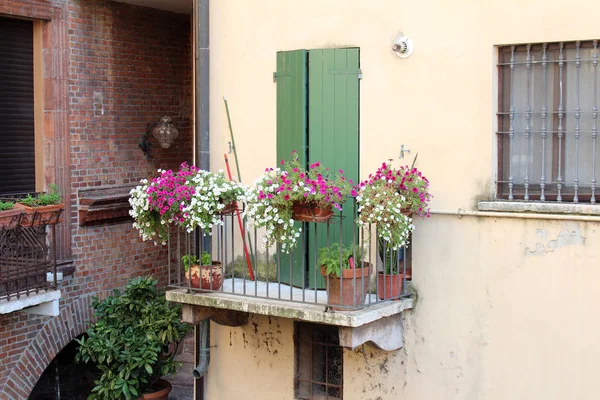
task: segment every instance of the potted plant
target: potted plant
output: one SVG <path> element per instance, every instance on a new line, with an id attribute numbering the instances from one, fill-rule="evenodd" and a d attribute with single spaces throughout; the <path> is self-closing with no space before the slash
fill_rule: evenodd
<path id="1" fill-rule="evenodd" d="M 389 164 L 383 162 L 376 172 L 370 175 L 368 179 L 360 183 L 357 199 L 359 213 L 357 223 L 363 226 L 370 224 L 376 224 L 377 229 L 379 254 L 384 262 L 384 247 L 391 253 L 409 245 L 411 235 L 414 229 L 412 216 L 423 218 L 429 217 L 429 211 L 428 204 L 432 197 L 429 191 L 429 181 L 417 168 L 405 166 L 395 169 Z M 396 261 L 400 257 L 391 257 Z M 399 267 L 393 269 L 400 271 Z"/>
<path id="2" fill-rule="evenodd" d="M 169 233 L 169 228 L 171 224 L 183 226 L 184 220 L 181 204 L 188 204 L 195 189 L 188 181 L 188 176 L 195 173 L 196 168 L 183 163 L 178 171 L 174 173 L 172 170 L 158 170 L 159 175 L 151 180 L 142 179 L 139 185 L 130 192 L 131 196 L 129 200 L 131 207 L 130 214 L 135 220 L 133 224 L 134 228 L 138 229 L 140 235 L 144 241 L 151 240 L 156 244 L 166 244 Z"/>
<path id="3" fill-rule="evenodd" d="M 211 255 L 208 252 L 204 251 L 199 259 L 194 255 L 188 254 L 183 256 L 182 260 L 184 267 L 186 280 L 189 286 L 206 290 L 220 290 L 222 283 L 222 263 L 218 261 L 212 261 Z"/>
<path id="4" fill-rule="evenodd" d="M 247 207 L 245 215 L 252 219 L 256 227 L 265 229 L 266 233 L 263 237 L 263 246 L 267 247 L 279 242 L 283 253 L 288 253 L 296 246 L 302 227 L 294 225 L 294 221 L 325 222 L 332 216 L 334 208 L 341 210 L 345 197 L 352 194 L 352 182 L 345 178 L 343 171 L 331 172 L 318 161 L 313 163 L 306 170 L 300 163 L 297 153 L 293 151 L 291 161 L 282 160 L 280 169 L 267 168 L 264 174 L 255 181 L 255 187 L 248 190 L 246 196 Z"/>
<path id="5" fill-rule="evenodd" d="M 198 228 L 202 229 L 205 235 L 209 234 L 213 226 L 223 225 L 223 215 L 230 214 L 237 210 L 237 203 L 245 198 L 245 189 L 241 183 L 227 179 L 223 170 L 216 172 L 210 172 L 195 168 L 194 173 L 188 176 L 188 184 L 194 188 L 189 203 L 182 207 L 185 228 L 190 232 Z"/>
<path id="6" fill-rule="evenodd" d="M 143 240 L 151 240 L 157 243 L 166 244 L 169 233 L 169 227 L 173 225 L 182 227 L 191 232 L 198 227 L 204 230 L 206 235 L 212 227 L 223 223 L 222 214 L 232 212 L 237 201 L 242 199 L 245 191 L 241 184 L 227 180 L 223 172 L 212 173 L 183 163 L 177 172 L 170 170 L 158 170 L 159 175 L 151 180 L 143 179 L 138 186 L 131 191 L 130 204 L 132 208 L 129 213 L 135 220 L 133 225 L 139 232 Z"/>
<path id="7" fill-rule="evenodd" d="M 362 308 L 364 305 L 365 297 L 368 291 L 370 278 L 371 264 L 362 260 L 364 252 L 362 247 L 348 247 L 340 246 L 337 242 L 328 247 L 320 248 L 318 256 L 318 263 L 321 267 L 321 273 L 325 278 L 328 297 L 328 304 L 335 309 Z"/>
<path id="8" fill-rule="evenodd" d="M 10 201 L 0 201 L 0 229 L 11 229 L 19 225 L 20 220 L 22 212 L 22 208 L 15 207 L 15 203 Z"/>
<path id="9" fill-rule="evenodd" d="M 171 384 L 159 378 L 165 375 L 174 374 L 179 364 L 174 359 L 178 345 L 189 330 L 189 326 L 180 322 L 181 316 L 180 308 L 169 303 L 162 293 L 157 292 L 156 281 L 151 277 L 138 277 L 129 281 L 123 293 L 116 290 L 114 294 L 101 301 L 95 297 L 92 304 L 95 322 L 91 324 L 86 337 L 76 341 L 80 344 L 76 358 L 80 362 L 94 362 L 98 367 L 101 374 L 91 394 L 89 399 L 167 399 Z"/>
<path id="10" fill-rule="evenodd" d="M 404 274 L 404 269 L 400 262 L 400 258 L 403 253 L 404 249 L 398 249 L 388 248 L 386 242 L 380 237 L 378 240 L 379 255 L 383 263 L 382 270 L 377 273 L 377 297 L 382 300 L 393 299 L 399 299 L 402 293 Z"/>
<path id="11" fill-rule="evenodd" d="M 34 196 L 30 195 L 22 199 L 17 200 L 15 207 L 21 211 L 23 215 L 21 216 L 20 225 L 26 227 L 46 225 L 56 224 L 62 221 L 62 212 L 64 209 L 64 205 L 62 202 L 62 197 L 56 184 L 49 185 L 50 192 L 46 193 L 41 193 Z"/>

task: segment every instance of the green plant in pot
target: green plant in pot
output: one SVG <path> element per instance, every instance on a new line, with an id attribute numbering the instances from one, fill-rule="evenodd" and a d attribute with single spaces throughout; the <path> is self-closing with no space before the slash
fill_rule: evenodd
<path id="1" fill-rule="evenodd" d="M 56 224 L 62 221 L 62 212 L 64 208 L 62 201 L 62 196 L 57 185 L 52 184 L 48 186 L 50 190 L 48 193 L 41 193 L 34 196 L 30 194 L 24 198 L 17 200 L 15 207 L 20 210 L 23 214 L 19 225 L 28 227 L 33 226 Z"/>
<path id="2" fill-rule="evenodd" d="M 370 278 L 371 264 L 367 262 L 363 261 L 364 253 L 364 247 L 342 246 L 338 242 L 319 250 L 318 263 L 321 267 L 321 273 L 324 277 L 326 284 L 328 295 L 328 303 L 335 309 L 354 309 L 363 308 L 365 297 L 368 291 Z"/>
<path id="3" fill-rule="evenodd" d="M 193 288 L 199 288 L 205 290 L 220 290 L 222 283 L 222 264 L 218 261 L 213 261 L 210 253 L 204 251 L 200 258 L 199 258 L 192 254 L 187 254 L 182 257 L 182 262 L 184 266 L 186 280 L 189 286 Z"/>
<path id="4" fill-rule="evenodd" d="M 406 248 L 392 248 L 387 241 L 378 236 L 378 250 L 379 256 L 383 263 L 382 268 L 377 274 L 377 294 L 379 299 L 399 299 L 402 293 L 404 274 L 404 260 Z"/>
<path id="5" fill-rule="evenodd" d="M 89 398 L 93 400 L 128 399 L 148 398 L 143 394 L 165 392 L 164 397 L 150 397 L 154 399 L 167 399 L 171 384 L 159 378 L 174 373 L 179 365 L 174 359 L 178 345 L 191 328 L 181 322 L 181 310 L 167 301 L 163 293 L 158 292 L 156 287 L 157 281 L 150 277 L 139 277 L 130 280 L 123 293 L 115 289 L 114 294 L 101 301 L 95 297 L 92 304 L 95 322 L 90 325 L 87 336 L 77 341 L 80 345 L 76 358 L 78 362 L 94 362 L 102 372 Z"/>
<path id="6" fill-rule="evenodd" d="M 22 211 L 23 210 L 19 208 L 15 208 L 15 203 L 11 201 L 0 201 L 0 229 L 10 229 L 18 226 Z"/>

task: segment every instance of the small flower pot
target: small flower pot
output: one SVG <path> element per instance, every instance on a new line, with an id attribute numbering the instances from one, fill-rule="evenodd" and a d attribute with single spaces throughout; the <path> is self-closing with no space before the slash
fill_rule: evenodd
<path id="1" fill-rule="evenodd" d="M 202 266 L 198 265 L 192 265 L 189 272 L 185 272 L 186 280 L 191 287 L 206 290 L 220 290 L 222 283 L 222 262 L 214 261 L 211 266 L 205 265 Z M 191 280 L 190 277 L 190 271 L 191 273 Z"/>
<path id="2" fill-rule="evenodd" d="M 220 215 L 228 215 L 232 214 L 238 209 L 237 204 L 237 202 L 231 202 L 224 205 L 226 206 L 217 213 Z"/>
<path id="3" fill-rule="evenodd" d="M 30 207 L 17 202 L 14 207 L 20 210 L 23 214 L 20 221 L 20 226 L 27 227 L 49 225 L 53 225 L 62 222 L 62 212 L 64 209 L 64 204 L 60 203 L 55 205 L 42 206 L 38 207 Z"/>
<path id="4" fill-rule="evenodd" d="M 153 389 L 157 391 L 154 392 L 141 394 L 143 395 L 138 400 L 167 400 L 170 393 L 172 389 L 172 385 L 167 381 L 163 379 L 159 379 L 153 384 Z"/>
<path id="5" fill-rule="evenodd" d="M 329 220 L 333 214 L 333 208 L 331 204 L 326 207 L 318 207 L 315 203 L 311 202 L 303 202 L 294 204 L 292 218 L 297 221 L 312 222 L 325 222 Z"/>
<path id="6" fill-rule="evenodd" d="M 13 207 L 12 209 L 3 211 L 0 212 L 0 229 L 12 229 L 19 226 L 20 221 L 22 213 L 22 209 L 18 207 Z"/>
<path id="7" fill-rule="evenodd" d="M 377 276 L 377 295 L 380 300 L 397 299 L 401 296 L 402 292 L 403 278 L 403 274 L 384 274 L 380 271 Z"/>
<path id="8" fill-rule="evenodd" d="M 327 286 L 328 304 L 335 310 L 360 309 L 364 307 L 365 298 L 368 292 L 369 286 L 371 268 L 371 264 L 367 262 L 363 262 L 363 268 L 347 269 L 342 269 L 342 278 L 331 275 L 328 276 L 324 266 L 321 266 L 321 273 L 324 277 Z"/>

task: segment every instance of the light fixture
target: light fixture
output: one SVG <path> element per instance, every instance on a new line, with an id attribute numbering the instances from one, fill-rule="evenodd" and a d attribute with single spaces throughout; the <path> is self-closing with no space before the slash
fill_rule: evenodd
<path id="1" fill-rule="evenodd" d="M 160 122 L 155 124 L 152 129 L 153 136 L 157 139 L 159 143 L 162 148 L 169 148 L 174 141 L 177 137 L 179 133 L 177 129 L 174 126 L 170 117 L 165 116 L 161 118 Z"/>
<path id="2" fill-rule="evenodd" d="M 409 57 L 412 53 L 414 49 L 414 45 L 412 39 L 405 36 L 401 33 L 392 43 L 392 51 L 400 58 L 405 58 Z"/>

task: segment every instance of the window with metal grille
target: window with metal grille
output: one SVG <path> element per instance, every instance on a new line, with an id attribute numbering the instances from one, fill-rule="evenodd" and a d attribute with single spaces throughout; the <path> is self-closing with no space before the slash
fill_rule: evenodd
<path id="1" fill-rule="evenodd" d="M 511 200 L 531 200 L 565 202 L 596 202 L 597 165 L 600 160 L 597 150 L 598 123 L 598 40 L 586 41 L 528 44 L 499 47 L 498 63 L 499 81 L 498 116 L 498 198 Z"/>
<path id="2" fill-rule="evenodd" d="M 306 400 L 330 400 L 343 399 L 343 349 L 339 344 L 339 333 L 337 327 L 297 322 L 296 327 L 296 379 L 295 384 L 296 398 Z"/>

